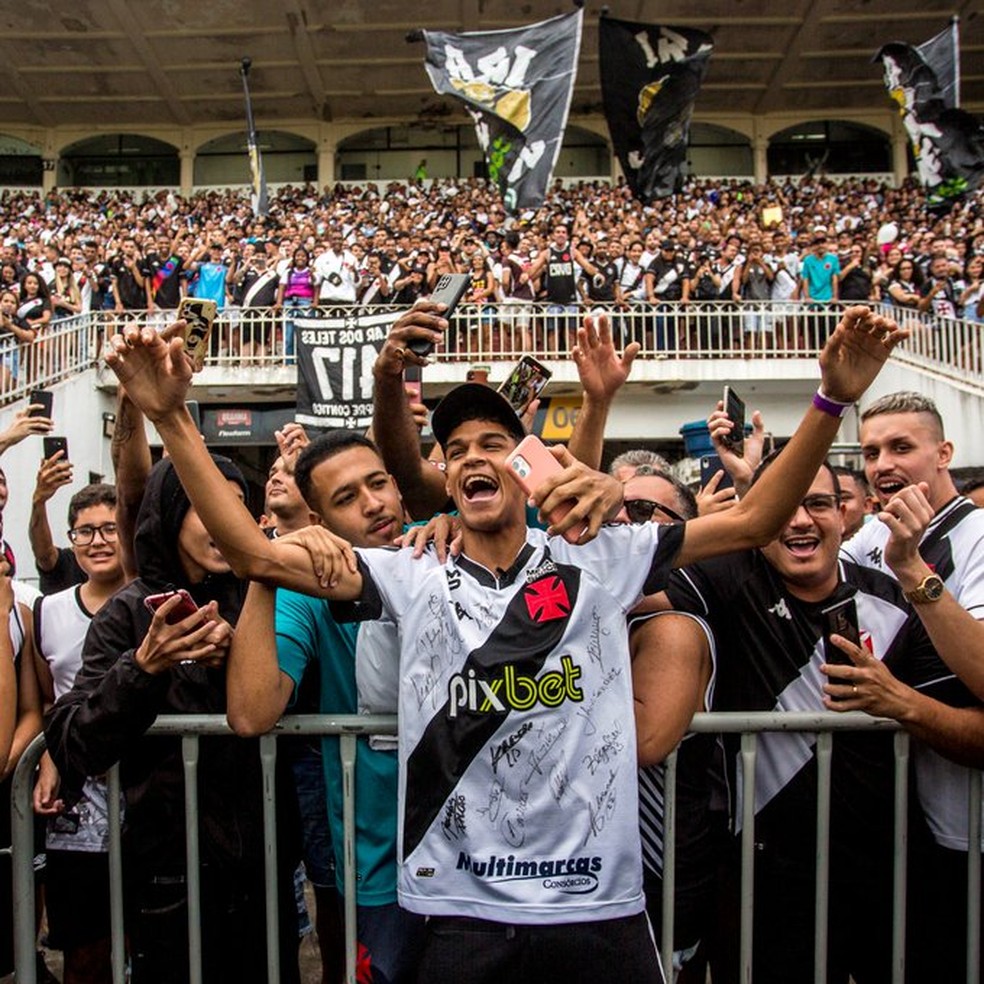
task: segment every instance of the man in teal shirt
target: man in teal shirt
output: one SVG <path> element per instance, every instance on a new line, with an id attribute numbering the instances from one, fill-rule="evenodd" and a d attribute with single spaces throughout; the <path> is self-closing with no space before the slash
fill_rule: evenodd
<path id="1" fill-rule="evenodd" d="M 245 619 L 228 662 L 228 719 L 238 734 L 260 734 L 270 729 L 293 701 L 307 665 L 314 660 L 320 665 L 320 713 L 353 714 L 367 709 L 356 682 L 356 663 L 361 674 L 381 672 L 369 680 L 374 712 L 396 711 L 396 678 L 388 679 L 384 671 L 398 674 L 399 651 L 395 626 L 385 621 L 342 625 L 334 620 L 327 601 L 282 589 L 274 590 L 253 582 L 241 617 Z M 357 742 L 355 791 L 357 927 L 360 969 L 369 970 L 373 984 L 396 984 L 414 979 L 423 919 L 400 909 L 396 904 L 397 758 L 394 738 L 371 738 Z M 403 531 L 402 499 L 371 441 L 350 431 L 333 431 L 318 438 L 300 453 L 294 475 L 302 495 L 329 530 L 360 546 L 389 546 Z M 339 891 L 344 893 L 342 783 L 338 736 L 325 736 L 322 747 L 331 837 L 335 852 Z M 392 688 L 394 693 L 389 707 L 384 695 Z"/>
<path id="2" fill-rule="evenodd" d="M 813 236 L 811 251 L 803 260 L 801 270 L 801 292 L 803 301 L 827 303 L 838 300 L 840 265 L 838 257 L 827 249 L 828 240 L 826 234 L 818 233 Z"/>

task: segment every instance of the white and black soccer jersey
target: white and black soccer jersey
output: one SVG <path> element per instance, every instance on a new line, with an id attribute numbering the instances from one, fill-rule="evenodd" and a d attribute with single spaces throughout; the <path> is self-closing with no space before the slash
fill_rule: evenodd
<path id="1" fill-rule="evenodd" d="M 643 910 L 636 776 L 636 745 L 625 615 L 642 595 L 662 588 L 683 539 L 682 527 L 645 526 L 606 527 L 592 543 L 577 547 L 533 529 L 510 570 L 493 573 L 462 555 L 441 565 L 431 551 L 416 561 L 409 550 L 357 550 L 365 587 L 354 612 L 336 604 L 338 617 L 390 617 L 398 626 L 401 649 L 400 710 L 400 904 L 412 912 L 437 915 L 461 915 L 519 924 L 579 922 L 628 916 Z"/>
<path id="2" fill-rule="evenodd" d="M 943 580 L 955 599 L 977 619 L 984 619 L 984 512 L 964 497 L 957 497 L 941 509 L 925 533 L 920 545 L 920 555 Z M 934 837 L 941 846 L 966 851 L 968 846 L 969 770 L 950 761 L 922 743 L 913 741 L 913 751 L 919 800 Z M 904 665 L 892 670 L 906 683 L 925 694 L 951 706 L 972 706 L 980 703 L 935 652 L 915 611 L 906 603 L 913 634 L 922 634 L 924 643 Z M 883 557 L 889 535 L 888 526 L 878 521 L 868 523 L 842 547 L 842 555 L 859 565 L 895 578 Z"/>
<path id="3" fill-rule="evenodd" d="M 718 665 L 713 710 L 774 711 L 823 711 L 821 663 L 844 660 L 843 654 L 824 652 L 822 609 L 845 597 L 854 596 L 864 645 L 877 657 L 893 666 L 903 645 L 908 612 L 896 581 L 852 565 L 842 565 L 842 581 L 834 595 L 819 603 L 802 602 L 786 591 L 778 573 L 758 551 L 745 551 L 699 563 L 672 574 L 667 592 L 674 608 L 702 615 L 712 627 L 718 643 Z M 755 793 L 756 837 L 799 835 L 788 829 L 794 817 L 812 816 L 816 801 L 815 735 L 803 733 L 767 733 L 759 735 Z M 833 794 L 842 817 L 852 817 L 869 828 L 880 819 L 891 826 L 893 760 L 890 736 L 883 734 L 841 735 L 835 741 Z M 741 774 L 732 757 L 735 826 L 740 829 L 742 810 Z"/>

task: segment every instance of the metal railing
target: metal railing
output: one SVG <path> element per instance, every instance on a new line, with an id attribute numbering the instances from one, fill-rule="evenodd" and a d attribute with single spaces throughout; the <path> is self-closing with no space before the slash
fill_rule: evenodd
<path id="1" fill-rule="evenodd" d="M 766 302 L 674 302 L 663 305 L 634 304 L 625 309 L 603 304 L 573 305 L 565 309 L 541 303 L 518 304 L 462 305 L 457 310 L 445 344 L 432 356 L 437 363 L 512 361 L 527 353 L 549 360 L 567 360 L 585 314 L 605 312 L 610 316 L 617 346 L 639 341 L 642 359 L 697 360 L 731 358 L 768 360 L 816 357 L 837 322 L 840 307 Z M 48 386 L 99 363 L 106 339 L 129 323 L 166 325 L 174 312 L 97 312 L 59 320 L 30 345 L 0 341 L 0 406 L 24 397 L 33 389 Z M 363 314 L 391 314 L 394 320 L 407 309 L 393 306 L 320 307 L 305 309 L 224 309 L 216 320 L 205 365 L 232 369 L 295 367 L 295 354 L 287 348 L 296 322 L 312 318 L 341 319 L 339 338 L 344 339 L 344 320 Z M 912 328 L 912 337 L 896 351 L 896 358 L 914 368 L 984 395 L 984 325 L 957 319 L 946 319 L 878 304 L 874 309 Z"/>
<path id="2" fill-rule="evenodd" d="M 828 925 L 832 752 L 835 731 L 895 731 L 894 834 L 892 949 L 892 983 L 905 981 L 905 961 L 909 770 L 909 737 L 894 721 L 872 718 L 862 713 L 717 712 L 694 715 L 691 732 L 741 734 L 740 766 L 745 790 L 754 790 L 757 759 L 757 735 L 764 732 L 794 732 L 815 734 L 818 769 L 814 969 L 815 984 L 826 982 Z M 395 717 L 309 715 L 283 718 L 274 731 L 260 738 L 263 796 L 267 932 L 267 981 L 279 984 L 279 914 L 277 908 L 277 849 L 275 803 L 276 741 L 281 736 L 339 734 L 343 783 L 344 885 L 355 886 L 355 774 L 356 744 L 361 735 L 397 733 Z M 13 869 L 16 980 L 21 984 L 36 984 L 35 949 L 32 795 L 35 767 L 45 747 L 40 735 L 24 753 L 14 775 L 12 791 Z M 232 733 L 221 715 L 169 715 L 159 717 L 149 732 L 155 735 L 181 736 L 186 790 L 185 805 L 190 981 L 201 983 L 201 942 L 197 794 L 198 741 L 200 736 Z M 677 752 L 666 759 L 661 955 L 667 980 L 672 980 L 676 851 L 676 786 Z M 741 855 L 740 980 L 753 981 L 755 795 L 744 795 L 742 806 Z M 110 839 L 109 854 L 113 974 L 114 984 L 125 981 L 119 779 L 117 766 L 109 774 Z M 967 982 L 980 981 L 981 853 L 968 849 L 967 921 Z M 346 982 L 355 984 L 356 934 L 356 892 L 345 892 Z M 981 772 L 970 769 L 968 845 L 981 844 Z"/>

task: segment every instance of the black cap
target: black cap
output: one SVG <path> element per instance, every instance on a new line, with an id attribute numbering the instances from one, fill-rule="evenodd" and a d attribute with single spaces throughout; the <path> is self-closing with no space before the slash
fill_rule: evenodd
<path id="1" fill-rule="evenodd" d="M 676 244 L 671 240 L 663 240 L 661 244 L 661 250 L 666 251 L 676 251 Z"/>
<path id="2" fill-rule="evenodd" d="M 496 391 L 483 383 L 465 383 L 454 388 L 440 402 L 432 413 L 431 428 L 439 444 L 444 448 L 453 431 L 461 422 L 474 419 L 494 421 L 500 423 L 518 440 L 522 440 L 526 435 L 523 425 L 509 402 Z"/>

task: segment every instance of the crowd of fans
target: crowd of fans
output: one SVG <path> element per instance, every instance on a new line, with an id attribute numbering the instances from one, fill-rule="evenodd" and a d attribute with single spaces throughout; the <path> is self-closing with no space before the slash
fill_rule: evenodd
<path id="1" fill-rule="evenodd" d="M 144 734 L 159 713 L 224 713 L 238 736 L 201 741 L 203 979 L 263 980 L 266 959 L 262 784 L 255 740 L 285 712 L 401 713 L 399 754 L 388 735 L 358 741 L 356 887 L 341 880 L 342 777 L 336 741 L 284 743 L 277 761 L 280 979 L 297 981 L 297 871 L 313 883 L 325 983 L 341 979 L 342 895 L 356 893 L 361 980 L 374 981 L 599 978 L 617 963 L 630 979 L 657 980 L 641 906 L 661 923 L 663 763 L 698 710 L 861 710 L 898 719 L 917 739 L 917 797 L 910 843 L 910 924 L 932 926 L 907 940 L 912 979 L 961 979 L 967 842 L 966 769 L 984 762 L 979 662 L 981 518 L 949 478 L 950 448 L 934 406 L 916 394 L 899 394 L 867 410 L 861 434 L 865 473 L 816 472 L 842 407 L 857 400 L 902 332 L 887 318 L 833 306 L 868 302 L 982 321 L 984 219 L 976 196 L 935 217 L 917 187 L 815 178 L 786 186 L 691 182 L 682 193 L 643 209 L 621 184 L 557 185 L 542 208 L 508 221 L 495 192 L 476 180 L 279 190 L 262 220 L 240 195 L 6 194 L 0 202 L 0 356 L 7 383 L 17 378 L 20 353 L 59 319 L 94 310 L 129 313 L 110 360 L 122 380 L 113 446 L 115 484 L 82 487 L 70 501 L 67 546 L 57 547 L 46 503 L 74 474 L 61 451 L 42 463 L 32 494 L 20 475 L 11 494 L 32 496 L 30 536 L 41 592 L 14 576 L 32 566 L 5 545 L 0 590 L 0 743 L 8 777 L 44 718 L 47 743 L 34 790 L 50 944 L 65 951 L 66 981 L 110 981 L 106 769 L 121 762 L 128 961 L 134 983 L 185 980 L 188 951 L 181 743 Z M 284 428 L 258 523 L 242 505 L 247 486 L 233 462 L 208 454 L 184 417 L 184 364 L 132 315 L 154 315 L 163 327 L 183 296 L 212 297 L 222 308 L 285 308 L 284 337 L 243 335 L 244 359 L 279 344 L 292 353 L 290 312 L 358 304 L 413 305 L 447 272 L 468 272 L 489 346 L 507 316 L 531 349 L 524 312 L 538 302 L 578 322 L 585 311 L 653 308 L 652 338 L 613 337 L 605 320 L 579 328 L 573 353 L 585 399 L 563 470 L 536 499 L 548 515 L 556 501 L 577 500 L 556 529 L 621 525 L 581 548 L 531 529 L 506 475 L 505 455 L 524 434 L 520 419 L 477 383 L 431 415 L 438 448 L 423 459 L 416 429 L 428 414 L 403 385 L 415 341 L 455 342 L 427 302 L 398 317 L 375 365 L 376 442 L 344 431 L 310 439 L 297 424 Z M 721 409 L 710 414 L 711 435 L 736 488 L 684 488 L 657 455 L 636 451 L 599 473 L 606 416 L 641 344 L 674 344 L 663 309 L 693 301 L 749 302 L 746 330 L 765 331 L 762 301 L 832 308 L 823 386 L 788 454 L 764 457 L 761 418 L 738 455 Z M 737 979 L 738 747 L 692 735 L 679 748 L 675 962 L 682 982 Z M 891 739 L 838 736 L 831 848 L 830 979 L 889 980 L 891 960 Z M 811 978 L 816 800 L 812 743 L 787 734 L 768 739 L 755 791 L 757 836 L 755 981 Z M 832 640 L 823 611 L 853 598 L 862 644 Z M 51 419 L 21 412 L 0 440 L 0 449 L 51 430 Z M 524 650 L 501 681 L 493 654 L 553 632 L 541 653 Z M 170 456 L 153 465 L 142 414 L 161 432 Z M 385 551 L 412 521 L 458 509 L 416 529 L 405 552 Z M 835 357 L 851 332 L 861 337 L 861 364 Z M 511 726 L 481 720 L 510 699 Z M 554 717 L 564 693 L 585 713 Z M 0 973 L 11 966 L 5 912 Z M 535 855 L 541 884 L 518 876 Z M 445 558 L 445 544 L 459 535 L 465 555 Z M 527 963 L 534 938 L 548 966 Z M 8 482 L 0 471 L 0 536 Z M 520 633 L 502 625 L 528 611 Z M 862 820 L 878 841 L 855 839 Z"/>
<path id="2" fill-rule="evenodd" d="M 465 299 L 487 312 L 483 325 L 514 324 L 527 331 L 523 305 L 539 300 L 567 312 L 580 303 L 617 309 L 702 302 L 802 302 L 818 307 L 837 301 L 881 301 L 899 308 L 980 322 L 984 316 L 984 223 L 979 194 L 970 195 L 945 215 L 926 211 L 924 192 L 913 182 L 894 188 L 860 177 L 840 182 L 816 176 L 785 185 L 692 180 L 677 194 L 642 208 L 622 183 L 582 182 L 553 188 L 542 207 L 507 218 L 497 191 L 480 179 L 392 182 L 386 186 L 337 185 L 329 192 L 286 186 L 272 196 L 269 216 L 255 219 L 242 193 L 199 193 L 185 199 L 169 191 L 145 197 L 111 192 L 4 193 L 0 206 L 0 325 L 10 335 L 3 359 L 9 371 L 16 368 L 16 346 L 37 337 L 53 321 L 89 310 L 143 312 L 172 311 L 184 295 L 213 298 L 222 308 L 286 309 L 286 336 L 276 342 L 292 354 L 291 312 L 316 306 L 410 304 L 431 290 L 442 272 L 470 272 L 474 285 Z M 276 344 L 266 327 L 242 355 Z M 769 322 L 748 323 L 746 330 L 768 330 Z"/>
<path id="3" fill-rule="evenodd" d="M 356 886 L 342 881 L 342 785 L 337 739 L 281 745 L 277 774 L 280 979 L 297 980 L 296 866 L 300 858 L 314 886 L 325 982 L 341 979 L 341 896 L 355 892 L 361 981 L 597 978 L 617 964 L 631 980 L 659 980 L 642 904 L 657 927 L 662 915 L 663 763 L 698 710 L 860 710 L 897 719 L 916 739 L 916 783 L 910 832 L 910 926 L 921 926 L 906 939 L 913 981 L 948 963 L 939 979 L 962 979 L 967 841 L 966 768 L 984 762 L 979 587 L 984 513 L 958 494 L 947 469 L 952 452 L 933 404 L 917 394 L 893 394 L 864 411 L 861 442 L 866 472 L 837 474 L 821 463 L 844 406 L 856 401 L 904 333 L 892 320 L 850 307 L 825 345 L 821 387 L 796 436 L 779 456 L 764 456 L 765 423 L 757 413 L 740 453 L 721 406 L 709 416 L 711 436 L 736 488 L 722 489 L 720 473 L 694 495 L 650 452 L 623 454 L 600 474 L 605 421 L 639 346 L 618 352 L 605 319 L 585 322 L 573 351 L 585 401 L 569 449 L 534 498 L 558 535 L 547 537 L 509 476 L 506 457 L 525 433 L 514 408 L 480 382 L 455 389 L 430 416 L 439 448 L 422 458 L 417 431 L 427 412 L 404 382 L 417 343 L 441 341 L 447 325 L 426 301 L 396 319 L 374 368 L 376 442 L 345 430 L 310 439 L 297 424 L 281 431 L 259 523 L 244 507 L 245 483 L 234 463 L 208 453 L 184 406 L 191 366 L 149 325 L 112 338 L 109 360 L 122 382 L 113 447 L 116 486 L 85 486 L 71 498 L 68 547 L 55 546 L 46 502 L 74 476 L 61 451 L 42 463 L 32 496 L 31 544 L 42 593 L 11 576 L 32 566 L 5 547 L 0 595 L 6 668 L 1 736 L 8 776 L 43 718 L 48 746 L 34 788 L 50 945 L 64 949 L 67 980 L 109 981 L 106 769 L 121 762 L 127 950 L 134 982 L 186 980 L 188 943 L 181 742 L 144 735 L 161 713 L 224 713 L 238 737 L 203 739 L 198 763 L 204 980 L 263 980 L 266 958 L 262 780 L 255 740 L 285 712 L 400 713 L 398 751 L 389 735 L 361 738 L 357 745 Z M 681 981 L 736 980 L 741 795 L 756 797 L 755 981 L 809 980 L 813 958 L 812 931 L 817 799 L 813 742 L 792 734 L 764 738 L 754 792 L 741 793 L 738 746 L 692 735 L 679 747 L 675 961 Z M 829 966 L 834 979 L 887 980 L 891 975 L 893 757 L 891 734 L 836 737 L 831 813 Z M 0 439 L 0 450 L 51 430 L 52 420 L 22 411 Z M 846 618 L 833 636 L 824 613 L 850 599 L 861 631 L 852 643 Z M 158 427 L 170 455 L 153 466 L 142 414 Z M 405 533 L 404 523 L 438 517 Z M 21 479 L 10 494 L 32 494 Z"/>

